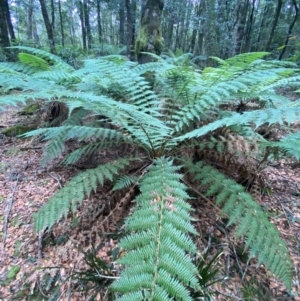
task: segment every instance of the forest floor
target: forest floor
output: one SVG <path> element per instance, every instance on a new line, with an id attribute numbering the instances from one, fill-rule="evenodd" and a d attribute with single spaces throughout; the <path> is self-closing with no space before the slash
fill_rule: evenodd
<path id="1" fill-rule="evenodd" d="M 65 167 L 56 164 L 59 158 L 52 164 L 44 167 L 40 165 L 45 142 L 34 139 L 21 139 L 0 134 L 0 296 L 0 300 L 87 300 L 92 293 L 91 289 L 85 294 L 80 290 L 83 286 L 78 273 L 88 269 L 87 258 L 94 258 L 93 254 L 110 265 L 116 267 L 115 260 L 119 256 L 118 239 L 123 232 L 122 220 L 130 213 L 132 202 L 128 202 L 130 191 L 126 191 L 117 199 L 112 197 L 109 186 L 85 199 L 75 214 L 71 214 L 51 230 L 37 235 L 34 230 L 34 215 L 49 198 L 73 176 L 80 172 L 80 166 Z M 267 272 L 263 265 L 258 265 L 255 259 L 250 260 L 242 250 L 240 242 L 236 240 L 232 231 L 223 224 L 219 210 L 214 206 L 212 201 L 201 197 L 192 201 L 195 211 L 194 216 L 198 221 L 194 223 L 201 236 L 196 240 L 200 250 L 208 249 L 210 258 L 219 251 L 223 252 L 216 263 L 219 270 L 218 277 L 224 278 L 211 287 L 211 291 L 220 294 L 213 294 L 213 300 L 291 300 L 300 301 L 300 164 L 286 159 L 264 170 L 264 178 L 268 185 L 268 192 L 260 200 L 261 204 L 266 210 L 271 221 L 277 227 L 288 246 L 293 263 L 294 271 L 292 293 L 288 293 L 282 283 Z M 29 117 L 17 115 L 19 108 L 9 108 L 4 112 L 0 112 L 0 130 L 13 125 Z M 111 300 L 106 289 L 110 280 L 98 277 L 97 285 L 102 289 L 96 293 L 95 300 Z M 105 275 L 114 275 L 114 271 L 108 269 Z M 103 157 L 113 155 L 110 153 L 102 153 Z M 70 278 L 72 274 L 78 276 L 77 280 Z M 92 246 L 98 246 L 93 253 Z M 87 282 L 84 287 L 91 287 Z"/>

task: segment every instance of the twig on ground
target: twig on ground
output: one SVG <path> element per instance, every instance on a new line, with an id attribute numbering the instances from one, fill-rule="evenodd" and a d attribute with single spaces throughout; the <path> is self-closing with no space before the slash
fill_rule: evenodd
<path id="1" fill-rule="evenodd" d="M 59 179 L 59 178 L 54 175 L 53 176 L 50 172 L 49 175 L 49 176 L 53 178 L 53 179 L 57 181 L 60 187 L 61 189 L 62 187 L 62 185 Z"/>
<path id="2" fill-rule="evenodd" d="M 251 258 L 249 257 L 248 261 L 247 259 L 246 267 L 243 274 L 242 279 L 243 283 L 248 269 Z"/>
<path id="3" fill-rule="evenodd" d="M 42 250 L 43 246 L 42 243 L 43 235 L 43 231 L 39 231 L 38 236 L 38 252 L 37 256 L 39 260 L 40 259 L 42 258 Z"/>
<path id="4" fill-rule="evenodd" d="M 9 216 L 12 208 L 14 197 L 15 192 L 17 188 L 19 177 L 19 173 L 18 173 L 16 178 L 16 182 L 12 192 L 11 196 L 4 204 L 3 213 L 4 217 L 3 234 L 3 246 L 5 247 L 6 240 L 7 236 L 7 229 Z"/>
<path id="5" fill-rule="evenodd" d="M 232 245 L 232 248 L 234 253 L 238 268 L 239 268 L 242 278 L 244 276 L 244 272 L 239 262 L 239 259 L 234 245 Z"/>
<path id="6" fill-rule="evenodd" d="M 38 149 L 42 149 L 42 147 L 40 146 L 36 146 L 38 147 L 24 147 L 20 148 L 21 151 L 34 150 Z"/>

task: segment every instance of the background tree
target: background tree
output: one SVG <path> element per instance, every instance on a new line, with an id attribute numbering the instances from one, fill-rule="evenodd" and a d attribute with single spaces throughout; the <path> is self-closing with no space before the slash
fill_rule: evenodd
<path id="1" fill-rule="evenodd" d="M 161 20 L 162 12 L 164 5 L 164 0 L 143 0 L 141 10 L 141 24 L 140 28 L 136 42 L 136 51 L 139 63 L 144 63 L 148 62 L 152 60 L 150 56 L 141 52 L 151 52 L 160 55 L 163 49 L 163 41 L 161 33 Z"/>
<path id="2" fill-rule="evenodd" d="M 52 21 L 50 24 L 50 20 L 48 14 L 45 0 L 39 0 L 44 21 L 47 33 L 50 50 L 51 53 L 56 53 L 53 28 L 54 28 L 54 5 L 51 5 L 52 9 Z M 50 2 L 53 4 L 53 1 Z"/>
<path id="3" fill-rule="evenodd" d="M 13 60 L 14 56 L 12 52 L 5 47 L 10 47 L 10 42 L 16 40 L 15 35 L 11 19 L 10 11 L 9 7 L 8 2 L 7 0 L 0 0 L 0 45 L 3 50 L 5 57 L 9 60 Z"/>

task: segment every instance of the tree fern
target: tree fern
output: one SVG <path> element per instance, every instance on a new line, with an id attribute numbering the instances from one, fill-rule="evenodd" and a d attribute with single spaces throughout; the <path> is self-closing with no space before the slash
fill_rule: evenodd
<path id="1" fill-rule="evenodd" d="M 137 205 L 133 214 L 128 220 L 126 224 L 128 230 L 134 233 L 121 240 L 120 245 L 126 249 L 126 254 L 118 261 L 127 267 L 123 272 L 120 279 L 110 287 L 114 290 L 123 294 L 118 300 L 138 300 L 142 296 L 148 300 L 169 300 L 173 298 L 179 300 L 192 300 L 186 286 L 198 288 L 197 276 L 197 270 L 186 253 L 197 253 L 197 248 L 186 233 L 197 234 L 191 225 L 191 218 L 189 214 L 190 206 L 184 201 L 188 196 L 185 191 L 185 186 L 179 181 L 182 176 L 178 173 L 178 167 L 173 166 L 172 161 L 164 158 L 155 160 L 140 185 L 141 193 L 136 200 Z"/>
<path id="2" fill-rule="evenodd" d="M 53 197 L 36 215 L 36 231 L 50 227 L 71 209 L 75 210 L 78 203 L 104 182 L 105 177 L 115 182 L 114 190 L 136 184 L 138 178 L 141 193 L 136 199 L 136 208 L 126 223 L 128 235 L 122 239 L 121 245 L 126 251 L 120 262 L 126 267 L 119 280 L 111 286 L 118 292 L 119 300 L 190 300 L 189 288 L 198 289 L 197 272 L 188 254 L 194 255 L 197 251 L 189 234 L 197 234 L 191 225 L 190 206 L 184 201 L 189 198 L 181 181 L 180 168 L 174 165 L 183 158 L 203 151 L 204 161 L 207 148 L 220 154 L 229 154 L 234 159 L 239 152 L 256 160 L 262 158 L 266 149 L 269 155 L 280 152 L 299 158 L 296 141 L 298 133 L 276 142 L 267 142 L 254 130 L 264 124 L 288 124 L 300 120 L 300 107 L 298 103 L 286 102 L 276 94 L 276 88 L 288 84 L 295 86 L 299 78 L 299 71 L 294 64 L 263 59 L 267 53 L 243 54 L 227 60 L 215 59 L 220 66 L 197 71 L 188 63 L 188 54 L 179 60 L 163 59 L 153 55 L 158 61 L 140 66 L 120 56 L 111 56 L 86 61 L 84 67 L 76 71 L 56 57 L 41 51 L 19 48 L 46 61 L 52 69 L 36 71 L 29 76 L 27 66 L 0 64 L 1 89 L 6 95 L 12 89 L 18 88 L 22 94 L 0 96 L 0 104 L 12 104 L 38 98 L 50 101 L 54 99 L 63 103 L 69 108 L 69 117 L 61 127 L 36 130 L 24 136 L 43 135 L 49 142 L 44 156 L 47 160 L 62 155 L 67 141 L 75 138 L 78 142 L 78 148 L 72 151 L 62 162 L 66 164 L 74 164 L 83 156 L 90 156 L 95 151 L 112 146 L 120 147 L 128 143 L 137 147 L 141 158 L 153 163 L 143 179 L 139 178 L 145 171 L 133 176 L 121 173 L 121 169 L 137 158 L 120 159 L 85 171 L 75 177 Z M 269 222 L 263 210 L 241 186 L 213 168 L 200 163 L 193 165 L 184 163 L 185 167 L 194 174 L 209 196 L 214 196 L 229 218 L 229 224 L 237 223 L 237 236 L 245 237 L 246 247 L 278 277 L 290 288 L 291 282 L 291 266 L 287 249 L 274 226 Z M 234 112 L 240 103 L 251 101 L 255 98 L 260 107 L 241 113 Z"/>

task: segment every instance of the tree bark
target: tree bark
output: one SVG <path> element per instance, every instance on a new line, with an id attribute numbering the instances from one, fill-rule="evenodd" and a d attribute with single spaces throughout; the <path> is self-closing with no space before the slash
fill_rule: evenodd
<path id="1" fill-rule="evenodd" d="M 100 45 L 102 42 L 102 33 L 101 16 L 101 10 L 100 1 L 102 0 L 97 0 L 96 4 L 97 6 L 97 24 L 98 34 L 98 38 Z"/>
<path id="2" fill-rule="evenodd" d="M 61 39 L 62 47 L 66 46 L 65 45 L 64 33 L 63 20 L 62 14 L 61 1 L 59 0 L 58 1 L 59 14 L 60 20 L 60 25 L 61 35 Z"/>
<path id="3" fill-rule="evenodd" d="M 144 63 L 152 61 L 152 57 L 148 55 L 140 52 L 150 52 L 155 54 L 160 55 L 163 49 L 163 40 L 161 34 L 161 18 L 164 4 L 164 0 L 142 0 L 141 15 L 141 26 L 136 42 L 136 51 L 139 63 Z"/>
<path id="4" fill-rule="evenodd" d="M 41 46 L 40 41 L 37 28 L 37 22 L 34 16 L 33 17 L 33 37 L 35 44 L 36 45 L 40 46 L 40 44 Z"/>
<path id="5" fill-rule="evenodd" d="M 261 20 L 260 24 L 259 31 L 257 38 L 256 45 L 253 45 L 253 51 L 259 51 L 264 48 L 259 46 L 262 38 L 262 34 L 264 29 L 266 20 L 269 12 L 270 5 L 267 3 L 265 3 L 262 15 L 261 16 Z"/>
<path id="6" fill-rule="evenodd" d="M 272 27 L 271 30 L 268 41 L 267 40 L 266 48 L 265 46 L 266 51 L 270 51 L 271 44 L 274 36 L 275 29 L 278 23 L 279 17 L 281 10 L 283 2 L 282 0 L 278 0 L 275 15 L 273 21 Z"/>
<path id="7" fill-rule="evenodd" d="M 250 51 L 251 43 L 251 34 L 254 21 L 254 16 L 255 4 L 256 0 L 252 0 L 252 5 L 247 22 L 247 25 L 245 35 L 245 44 L 243 48 L 243 52 L 247 52 Z"/>
<path id="8" fill-rule="evenodd" d="M 39 0 L 41 7 L 41 9 L 45 25 L 47 33 L 49 43 L 50 47 L 50 52 L 55 54 L 56 53 L 54 37 L 53 33 L 53 29 L 50 22 L 46 6 L 45 0 Z"/>
<path id="9" fill-rule="evenodd" d="M 135 60 L 135 54 L 134 50 L 135 40 L 135 33 L 136 7 L 136 0 L 125 0 L 126 13 L 127 21 L 127 37 L 126 52 L 126 56 L 131 60 Z"/>
<path id="10" fill-rule="evenodd" d="M 5 48 L 10 46 L 10 44 L 9 33 L 7 25 L 6 18 L 5 0 L 0 0 L 0 45 L 3 50 L 4 53 L 6 58 L 9 60 L 11 59 L 11 55 L 10 51 Z"/>
<path id="11" fill-rule="evenodd" d="M 125 1 L 123 0 L 119 3 L 119 44 L 120 44 L 124 45 L 125 43 L 125 9 Z"/>
<path id="12" fill-rule="evenodd" d="M 278 59 L 281 60 L 285 52 L 291 36 L 293 29 L 294 26 L 296 22 L 299 18 L 300 14 L 299 13 L 299 8 L 297 4 L 296 0 L 292 0 L 293 6 L 295 10 L 295 14 L 291 24 L 290 24 L 284 46 L 285 46 L 282 50 L 280 54 Z"/>
<path id="13" fill-rule="evenodd" d="M 88 0 L 84 0 L 83 2 L 84 14 L 84 18 L 86 31 L 87 39 L 87 44 L 89 51 L 92 47 L 92 38 L 90 22 L 89 13 L 90 8 L 89 6 L 89 2 Z"/>
<path id="14" fill-rule="evenodd" d="M 81 26 L 82 36 L 83 50 L 85 50 L 87 49 L 86 38 L 86 31 L 84 19 L 84 14 L 83 3 L 80 1 L 78 1 L 79 14 Z"/>
<path id="15" fill-rule="evenodd" d="M 51 24 L 52 30 L 54 33 L 55 25 L 55 11 L 54 0 L 51 0 Z"/>
<path id="16" fill-rule="evenodd" d="M 244 48 L 245 41 L 244 36 L 245 38 L 245 28 L 248 11 L 250 0 L 246 0 L 244 4 L 240 3 L 238 12 L 239 14 L 239 21 L 237 29 L 237 37 L 235 53 L 239 54 L 241 53 L 243 48 Z"/>
<path id="17" fill-rule="evenodd" d="M 33 39 L 33 0 L 29 0 L 28 6 L 27 17 L 27 38 L 29 41 Z"/>
<path id="18" fill-rule="evenodd" d="M 9 5 L 7 0 L 5 0 L 5 4 L 6 18 L 8 29 L 11 40 L 11 41 L 15 41 L 16 39 L 12 23 L 11 18 L 10 12 Z"/>

